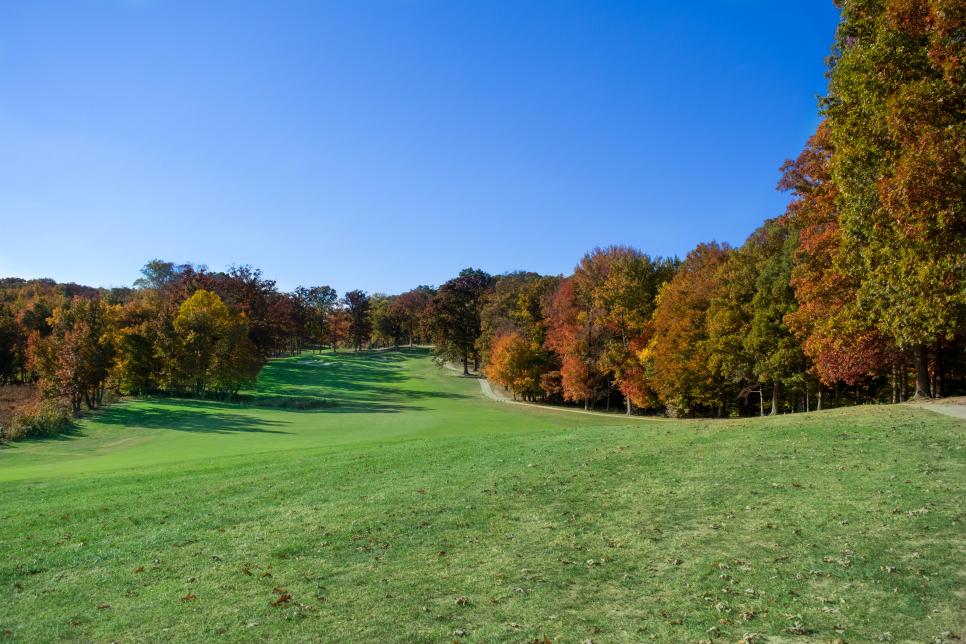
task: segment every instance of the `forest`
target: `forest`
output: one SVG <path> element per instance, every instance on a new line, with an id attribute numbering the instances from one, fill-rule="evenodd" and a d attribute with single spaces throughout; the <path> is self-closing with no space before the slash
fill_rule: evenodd
<path id="1" fill-rule="evenodd" d="M 712 241 L 699 244 L 683 258 L 654 257 L 624 244 L 590 250 L 567 276 L 520 271 L 495 276 L 470 268 L 437 287 L 420 286 L 401 294 L 338 293 L 325 284 L 283 292 L 257 269 L 243 265 L 216 272 L 201 266 L 152 259 L 132 287 L 107 289 L 11 277 L 0 283 L 0 390 L 30 389 L 0 415 L 5 440 L 38 433 L 119 396 L 163 395 L 231 399 L 252 382 L 270 358 L 311 350 L 356 350 L 416 343 L 433 344 L 438 357 L 485 376 L 523 400 L 680 417 L 728 417 L 808 411 L 849 404 L 888 403 L 966 392 L 966 198 L 966 9 L 961 2 L 845 3 L 828 68 L 828 93 L 819 101 L 821 123 L 798 156 L 783 163 L 778 188 L 791 196 L 786 211 L 766 221 L 738 248 Z M 477 264 L 485 264 L 486 249 L 476 249 Z"/>

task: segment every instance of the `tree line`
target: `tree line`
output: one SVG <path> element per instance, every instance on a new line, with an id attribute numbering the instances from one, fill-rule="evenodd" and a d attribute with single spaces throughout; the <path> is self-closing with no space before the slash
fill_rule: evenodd
<path id="1" fill-rule="evenodd" d="M 620 398 L 629 413 L 634 406 L 685 414 L 752 413 L 756 397 L 758 413 L 816 409 L 845 402 L 900 400 L 963 393 L 966 322 L 966 7 L 950 0 L 840 0 L 842 16 L 828 64 L 828 93 L 819 100 L 822 122 L 797 159 L 785 162 L 778 188 L 792 195 L 786 213 L 764 223 L 739 249 L 711 242 L 699 245 L 682 261 L 653 258 L 624 246 L 592 251 L 567 278 L 549 278 L 523 273 L 496 279 L 489 293 L 481 298 L 477 352 L 485 358 L 487 374 L 523 398 L 560 398 L 593 406 Z M 453 336 L 450 348 L 466 357 L 468 343 Z"/>
<path id="2" fill-rule="evenodd" d="M 73 284 L 59 284 L 49 279 L 31 280 L 12 278 L 0 279 L 0 384 L 36 384 L 44 398 L 66 401 L 74 415 L 101 406 L 107 392 L 128 395 L 162 394 L 201 397 L 233 398 L 242 388 L 252 385 L 267 359 L 313 349 L 349 347 L 360 349 L 374 344 L 422 341 L 428 336 L 420 317 L 432 290 L 425 286 L 395 297 L 371 296 L 357 289 L 341 296 L 329 286 L 299 287 L 290 293 L 282 292 L 258 270 L 245 265 L 220 272 L 197 266 L 152 259 L 132 288 L 99 289 Z"/>

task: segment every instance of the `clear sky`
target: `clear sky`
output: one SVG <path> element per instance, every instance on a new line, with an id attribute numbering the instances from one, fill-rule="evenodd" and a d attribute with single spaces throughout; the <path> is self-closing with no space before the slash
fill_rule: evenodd
<path id="1" fill-rule="evenodd" d="M 798 151 L 818 123 L 815 95 L 825 92 L 824 64 L 838 17 L 831 0 L 604 1 L 434 0 L 3 0 L 0 4 L 0 275 L 51 278 L 102 286 L 131 284 L 144 262 L 155 257 L 223 269 L 233 263 L 252 263 L 288 289 L 300 284 L 396 293 L 421 283 L 438 284 L 470 264 L 495 273 L 516 269 L 565 274 L 593 246 L 626 243 L 656 255 L 683 255 L 698 242 L 714 239 L 739 244 L 763 219 L 781 214 L 787 198 L 774 190 L 781 162 Z"/>

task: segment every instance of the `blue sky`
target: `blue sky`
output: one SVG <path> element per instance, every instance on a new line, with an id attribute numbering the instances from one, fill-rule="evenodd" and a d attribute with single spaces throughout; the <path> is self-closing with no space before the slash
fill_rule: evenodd
<path id="1" fill-rule="evenodd" d="M 321 0 L 3 0 L 0 14 L 0 274 L 105 285 L 130 284 L 151 257 L 206 264 L 216 270 L 237 262 L 255 265 L 288 289 L 300 284 L 397 292 L 422 283 L 438 284 L 470 264 L 495 273 L 521 268 L 548 273 L 568 273 L 584 252 L 598 245 L 629 244 L 655 255 L 683 255 L 698 242 L 714 239 L 738 244 L 764 219 L 781 213 L 787 198 L 774 190 L 781 161 L 797 153 L 818 122 L 815 96 L 825 91 L 824 65 L 838 17 L 831 0 L 792 2 L 741 0 L 665 2 L 395 0 L 328 2 Z"/>

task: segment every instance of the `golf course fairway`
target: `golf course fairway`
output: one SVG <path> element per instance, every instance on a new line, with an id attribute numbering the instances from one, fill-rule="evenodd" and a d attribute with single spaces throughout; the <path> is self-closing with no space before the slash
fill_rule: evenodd
<path id="1" fill-rule="evenodd" d="M 497 403 L 482 396 L 478 382 L 434 365 L 424 348 L 382 352 L 306 354 L 270 362 L 245 404 L 169 399 L 126 400 L 88 416 L 72 435 L 0 448 L 0 638 L 15 641 L 535 641 L 572 642 L 739 640 L 757 633 L 771 641 L 930 641 L 964 633 L 966 597 L 966 422 L 903 405 L 861 407 L 759 419 L 695 421 L 581 414 Z"/>

